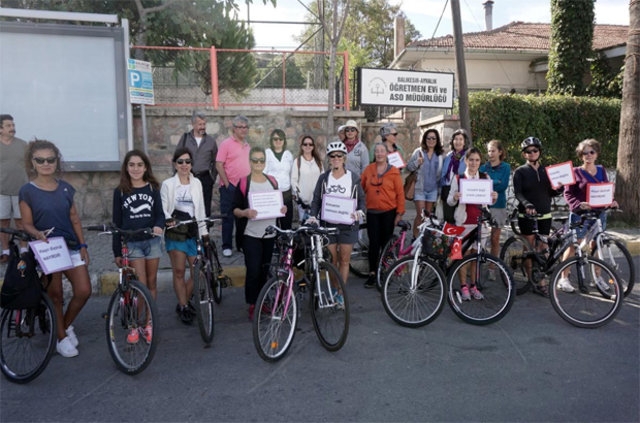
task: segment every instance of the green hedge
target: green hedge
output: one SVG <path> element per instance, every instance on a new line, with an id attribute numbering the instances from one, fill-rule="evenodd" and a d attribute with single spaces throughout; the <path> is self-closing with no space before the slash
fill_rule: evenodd
<path id="1" fill-rule="evenodd" d="M 522 140 L 529 136 L 536 136 L 541 140 L 544 150 L 543 163 L 550 164 L 571 160 L 576 164 L 580 163 L 575 153 L 575 148 L 579 142 L 587 138 L 596 138 L 601 144 L 602 150 L 597 162 L 612 170 L 616 167 L 621 103 L 619 99 L 549 95 L 539 96 L 531 95 L 506 94 L 491 92 L 478 92 L 470 94 L 469 99 L 473 144 L 485 152 L 487 140 L 496 139 L 501 140 L 508 153 L 507 161 L 514 167 L 524 162 L 519 147 Z"/>

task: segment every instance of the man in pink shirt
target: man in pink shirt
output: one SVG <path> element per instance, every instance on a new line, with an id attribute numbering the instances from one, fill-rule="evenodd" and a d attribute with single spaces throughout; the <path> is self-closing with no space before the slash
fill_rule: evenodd
<path id="1" fill-rule="evenodd" d="M 222 242 L 223 254 L 226 258 L 232 255 L 232 237 L 234 222 L 232 206 L 234 196 L 239 180 L 250 173 L 249 157 L 250 147 L 246 140 L 249 127 L 248 119 L 243 116 L 236 116 L 233 120 L 232 136 L 224 140 L 219 146 L 216 158 L 216 167 L 220 181 L 220 188 L 219 186 L 221 214 L 225 215 L 222 222 Z M 236 245 L 240 245 L 237 240 L 242 234 L 236 235 Z"/>

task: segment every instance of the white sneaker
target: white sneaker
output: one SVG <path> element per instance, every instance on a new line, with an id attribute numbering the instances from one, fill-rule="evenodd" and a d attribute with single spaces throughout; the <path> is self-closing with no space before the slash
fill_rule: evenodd
<path id="1" fill-rule="evenodd" d="M 226 257 L 231 257 L 232 255 L 232 250 L 230 249 L 224 249 L 223 251 L 223 255 Z"/>
<path id="2" fill-rule="evenodd" d="M 575 290 L 568 279 L 568 278 L 561 277 L 557 284 L 557 287 L 563 291 L 563 292 L 570 293 L 574 292 Z"/>
<path id="3" fill-rule="evenodd" d="M 65 331 L 65 332 L 67 336 L 70 340 L 73 346 L 77 348 L 79 344 L 79 342 L 77 337 L 74 331 L 74 328 L 71 324 Z"/>
<path id="4" fill-rule="evenodd" d="M 601 276 L 597 276 L 595 280 L 595 282 L 598 288 L 603 291 L 605 292 L 609 292 L 610 291 L 610 287 Z"/>
<path id="5" fill-rule="evenodd" d="M 73 346 L 69 336 L 66 336 L 62 341 L 58 341 L 56 345 L 56 349 L 59 354 L 64 357 L 68 358 L 77 356 L 79 353 L 77 349 Z"/>

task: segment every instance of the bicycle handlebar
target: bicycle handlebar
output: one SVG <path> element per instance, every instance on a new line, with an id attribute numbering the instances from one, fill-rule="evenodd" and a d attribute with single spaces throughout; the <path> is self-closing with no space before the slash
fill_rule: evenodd
<path id="1" fill-rule="evenodd" d="M 0 228 L 0 232 L 6 233 L 15 237 L 22 241 L 29 241 L 34 239 L 30 234 L 23 230 L 15 229 L 7 227 L 5 228 Z"/>
<path id="2" fill-rule="evenodd" d="M 284 230 L 278 227 L 273 225 L 269 225 L 265 230 L 265 234 L 272 234 L 277 233 L 283 235 L 294 235 L 298 233 L 315 234 L 325 235 L 338 234 L 340 229 L 334 228 L 322 227 L 314 225 L 301 226 L 295 229 Z"/>
<path id="3" fill-rule="evenodd" d="M 167 219 L 167 221 L 174 221 L 175 223 L 174 227 L 195 223 L 213 223 L 221 221 L 227 215 L 213 215 L 200 219 L 194 218 L 186 220 Z"/>
<path id="4" fill-rule="evenodd" d="M 92 225 L 85 227 L 86 230 L 93 231 L 101 232 L 105 234 L 118 234 L 126 236 L 132 236 L 144 234 L 149 235 L 155 236 L 152 228 L 145 228 L 128 230 L 124 229 L 118 228 L 112 224 L 102 224 L 100 225 Z"/>

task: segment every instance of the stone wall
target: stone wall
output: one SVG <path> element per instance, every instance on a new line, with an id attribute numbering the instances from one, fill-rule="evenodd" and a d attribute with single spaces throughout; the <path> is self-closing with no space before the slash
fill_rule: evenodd
<path id="1" fill-rule="evenodd" d="M 268 138 L 272 130 L 277 128 L 285 131 L 287 138 L 287 148 L 297 155 L 299 137 L 304 134 L 312 135 L 323 153 L 328 140 L 332 140 L 337 137 L 327 137 L 325 127 L 326 111 L 264 110 L 255 109 L 247 110 L 201 110 L 207 117 L 207 133 L 218 134 L 218 142 L 229 136 L 233 118 L 240 113 L 250 120 L 249 141 L 252 145 L 268 146 Z M 190 124 L 191 109 L 159 108 L 148 107 L 146 111 L 147 132 L 148 136 L 147 148 L 157 180 L 161 181 L 172 175 L 171 158 L 174 150 L 182 134 L 191 129 Z M 63 177 L 76 188 L 76 204 L 84 225 L 110 221 L 112 205 L 113 189 L 119 184 L 119 172 L 69 172 Z M 422 132 L 428 127 L 435 127 L 442 132 L 446 147 L 451 132 L 457 128 L 457 118 L 449 116 L 420 121 L 418 112 L 406 111 L 403 115 L 404 120 L 392 120 L 398 128 L 398 142 L 408 156 L 418 146 Z M 335 129 L 350 118 L 360 122 L 361 139 L 370 147 L 380 140 L 379 129 L 386 122 L 366 123 L 363 118 L 364 112 L 343 112 L 337 111 L 335 115 Z M 143 149 L 141 119 L 139 113 L 134 118 L 134 148 Z M 219 201 L 218 192 L 214 188 L 212 210 L 219 210 Z"/>

